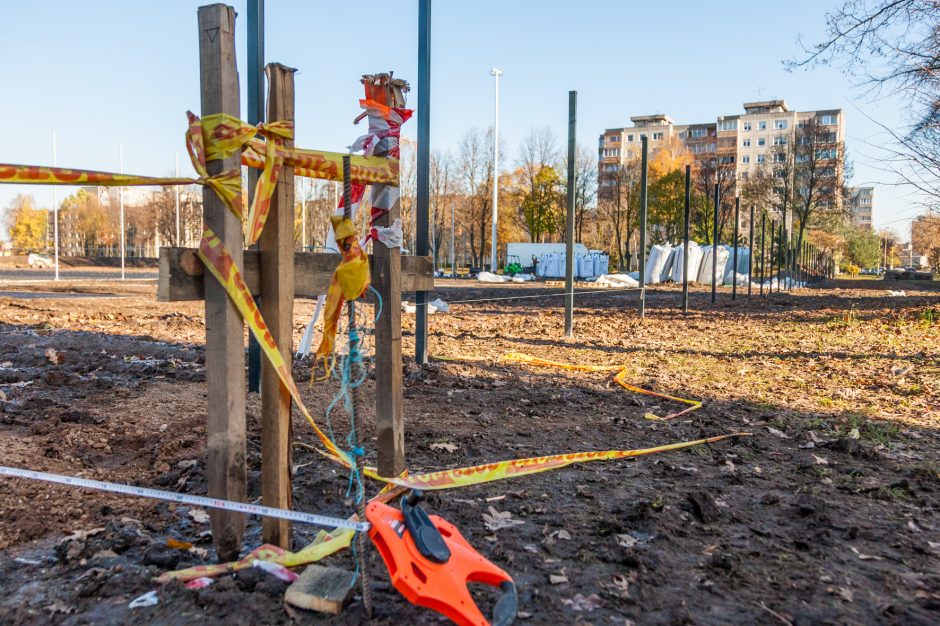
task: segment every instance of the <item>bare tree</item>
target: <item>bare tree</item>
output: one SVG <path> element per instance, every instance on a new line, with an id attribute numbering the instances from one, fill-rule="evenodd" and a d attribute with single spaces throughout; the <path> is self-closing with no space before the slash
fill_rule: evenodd
<path id="1" fill-rule="evenodd" d="M 574 190 L 575 202 L 575 241 L 580 242 L 584 241 L 584 226 L 586 216 L 589 220 L 592 215 L 596 215 L 596 208 L 594 204 L 597 194 L 598 173 L 594 154 L 591 149 L 583 145 L 578 145 L 575 154 L 575 186 Z M 561 165 L 563 176 L 567 182 L 567 176 L 568 160 L 566 152 Z M 562 220 L 561 232 L 564 239 L 567 239 L 566 228 L 567 224 L 566 220 Z"/>
<path id="2" fill-rule="evenodd" d="M 462 228 L 469 238 L 469 247 L 473 265 L 481 267 L 488 248 L 488 239 L 491 216 L 491 206 L 493 175 L 493 137 L 492 128 L 484 132 L 475 127 L 468 130 L 460 140 L 456 160 L 457 177 L 459 181 L 460 189 L 465 198 L 465 204 L 461 219 Z"/>
<path id="3" fill-rule="evenodd" d="M 621 269 L 627 269 L 631 256 L 630 239 L 637 226 L 637 218 L 639 203 L 640 163 L 637 158 L 618 165 L 606 165 L 599 175 L 598 204 L 598 214 L 610 228 L 616 254 L 617 266 Z"/>
<path id="4" fill-rule="evenodd" d="M 802 122 L 795 131 L 793 147 L 793 199 L 794 223 L 798 222 L 797 249 L 802 245 L 806 229 L 811 220 L 817 219 L 824 214 L 844 216 L 847 192 L 844 182 L 847 168 L 844 142 L 839 141 L 833 128 L 823 124 L 815 117 Z"/>
<path id="5" fill-rule="evenodd" d="M 836 9 L 826 15 L 827 37 L 811 47 L 803 46 L 805 55 L 787 64 L 791 69 L 839 62 L 859 87 L 871 93 L 886 90 L 901 95 L 908 113 L 907 129 L 899 131 L 883 126 L 894 138 L 894 147 L 886 147 L 887 161 L 903 180 L 928 196 L 933 205 L 940 199 L 940 3 L 935 0 L 846 0 Z"/>

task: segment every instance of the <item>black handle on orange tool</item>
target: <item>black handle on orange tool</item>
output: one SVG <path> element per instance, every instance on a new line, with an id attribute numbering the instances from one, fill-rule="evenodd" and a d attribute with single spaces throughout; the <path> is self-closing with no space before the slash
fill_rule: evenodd
<path id="1" fill-rule="evenodd" d="M 506 581 L 500 584 L 500 588 L 504 593 L 497 602 L 493 611 L 493 617 L 491 626 L 510 626 L 514 621 L 517 611 L 518 600 L 516 588 L 512 581 Z"/>
<path id="2" fill-rule="evenodd" d="M 436 563 L 445 563 L 451 558 L 451 552 L 439 530 L 434 525 L 427 514 L 419 504 L 422 494 L 419 490 L 412 490 L 401 502 L 401 509 L 405 524 L 420 554 L 429 560 Z"/>

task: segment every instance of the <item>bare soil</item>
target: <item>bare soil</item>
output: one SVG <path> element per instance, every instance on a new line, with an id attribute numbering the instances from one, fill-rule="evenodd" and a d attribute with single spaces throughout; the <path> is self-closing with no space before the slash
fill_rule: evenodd
<path id="1" fill-rule="evenodd" d="M 453 303 L 450 314 L 431 315 L 430 347 L 431 365 L 405 364 L 406 449 L 410 469 L 418 471 L 569 451 L 637 448 L 744 430 L 753 436 L 629 461 L 592 463 L 528 477 L 431 495 L 426 508 L 455 524 L 474 547 L 513 576 L 519 589 L 521 624 L 936 624 L 940 615 L 940 294 L 936 284 L 904 285 L 905 297 L 890 297 L 881 281 L 845 281 L 787 294 L 731 298 L 726 290 L 712 306 L 705 290 L 692 293 L 692 313 L 682 315 L 678 290 L 666 287 L 648 293 L 646 320 L 637 318 L 635 291 L 578 295 L 574 338 L 563 338 L 562 300 L 547 286 L 486 286 L 450 280 L 433 294 Z M 128 291 L 118 298 L 0 300 L 0 464 L 199 494 L 205 494 L 205 384 L 202 303 L 157 304 L 152 292 Z M 338 618 L 292 613 L 283 606 L 284 583 L 255 570 L 227 577 L 200 591 L 152 582 L 162 572 L 204 562 L 200 555 L 167 547 L 167 539 L 191 542 L 212 554 L 208 525 L 193 518 L 185 507 L 2 477 L 0 505 L 0 624 L 194 624 L 361 623 L 358 599 Z M 535 368 L 497 360 L 508 351 L 574 363 L 627 364 L 631 383 L 679 397 L 704 399 L 704 408 L 670 423 L 643 419 L 647 412 L 663 414 L 682 407 L 622 390 L 605 374 Z M 346 476 L 300 446 L 294 455 L 296 509 L 346 517 Z M 437 614 L 411 605 L 390 587 L 378 554 L 371 552 L 376 624 L 440 624 Z M 260 492 L 260 402 L 249 395 L 249 496 L 255 500 Z M 309 408 L 321 414 L 337 389 L 333 382 L 300 385 Z M 524 523 L 488 531 L 482 516 L 491 507 Z M 132 598 L 157 588 L 159 604 L 130 610 Z M 245 551 L 260 544 L 260 523 L 252 518 L 246 531 Z M 413 354 L 413 315 L 402 314 L 406 354 Z M 295 343 L 313 303 L 296 303 Z M 311 430 L 295 411 L 295 438 L 312 444 Z M 295 548 L 308 543 L 317 530 L 297 525 Z M 362 394 L 368 423 L 373 418 L 371 382 Z M 355 567 L 349 553 L 328 558 L 331 565 Z M 293 372 L 301 382 L 310 376 L 310 363 L 299 362 Z M 492 595 L 478 594 L 487 614 Z M 347 424 L 338 417 L 333 426 L 343 434 Z"/>

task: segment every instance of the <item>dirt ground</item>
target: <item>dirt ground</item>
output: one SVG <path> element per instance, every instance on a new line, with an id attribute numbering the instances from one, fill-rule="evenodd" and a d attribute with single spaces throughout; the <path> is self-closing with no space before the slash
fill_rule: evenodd
<path id="1" fill-rule="evenodd" d="M 569 451 L 639 448 L 742 430 L 753 436 L 638 459 L 591 464 L 429 496 L 426 508 L 452 522 L 477 549 L 512 575 L 520 591 L 520 624 L 937 624 L 940 612 L 940 288 L 904 285 L 906 296 L 889 296 L 884 282 L 860 280 L 733 302 L 725 291 L 713 307 L 704 291 L 692 293 L 692 313 L 683 316 L 673 287 L 649 293 L 647 320 L 637 319 L 635 292 L 608 292 L 578 296 L 574 338 L 563 338 L 562 300 L 553 288 L 448 282 L 434 294 L 454 303 L 449 314 L 431 315 L 430 352 L 437 358 L 424 368 L 405 362 L 406 455 L 412 472 Z M 0 464 L 199 494 L 205 494 L 205 384 L 202 303 L 157 304 L 152 287 L 135 286 L 111 298 L 0 299 Z M 208 528 L 187 507 L 0 477 L 0 624 L 192 624 L 361 623 L 358 599 L 339 618 L 290 613 L 283 606 L 284 583 L 254 569 L 195 591 L 152 581 L 158 573 L 204 562 L 200 554 L 166 547 L 168 538 L 195 543 L 213 559 Z M 294 508 L 346 517 L 346 476 L 300 446 L 294 454 Z M 703 408 L 670 423 L 644 419 L 644 414 L 675 412 L 681 405 L 623 391 L 608 375 L 531 367 L 497 360 L 508 351 L 573 363 L 626 364 L 630 383 L 705 403 Z M 389 587 L 383 565 L 371 550 L 376 624 L 439 624 L 437 614 L 411 605 Z M 260 402 L 249 396 L 249 497 L 260 495 Z M 321 414 L 337 388 L 332 382 L 300 386 L 308 406 Z M 522 523 L 492 531 L 483 523 L 490 506 Z M 296 343 L 313 303 L 299 300 L 295 312 Z M 130 600 L 156 588 L 158 605 L 130 610 Z M 405 353 L 413 354 L 413 315 L 403 314 Z M 249 519 L 245 551 L 260 544 L 260 523 Z M 294 436 L 312 444 L 312 432 L 295 410 Z M 316 529 L 296 525 L 295 548 L 308 543 Z M 371 381 L 362 394 L 368 423 L 373 418 Z M 352 569 L 350 554 L 339 554 L 326 563 Z M 293 369 L 299 381 L 309 378 L 309 362 Z M 478 594 L 487 615 L 493 596 Z"/>

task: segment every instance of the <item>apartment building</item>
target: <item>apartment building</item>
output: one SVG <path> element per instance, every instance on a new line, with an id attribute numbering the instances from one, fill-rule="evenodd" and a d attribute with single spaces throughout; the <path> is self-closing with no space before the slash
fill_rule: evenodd
<path id="1" fill-rule="evenodd" d="M 849 187 L 848 204 L 848 209 L 850 213 L 850 217 L 853 223 L 870 229 L 873 228 L 873 204 L 874 188 L 870 186 Z"/>
<path id="2" fill-rule="evenodd" d="M 640 156 L 640 137 L 648 135 L 650 159 L 654 157 L 657 151 L 675 146 L 674 138 L 701 163 L 717 164 L 730 171 L 730 177 L 736 183 L 748 179 L 756 169 L 765 165 L 772 168 L 774 163 L 784 160 L 787 146 L 796 140 L 796 131 L 812 118 L 821 126 L 832 130 L 826 134 L 826 144 L 819 150 L 825 159 L 832 158 L 834 167 L 839 156 L 836 147 L 845 140 L 844 117 L 840 108 L 810 111 L 791 111 L 783 99 L 743 103 L 744 114 L 718 116 L 715 121 L 693 124 L 677 124 L 666 114 L 643 115 L 629 118 L 634 126 L 605 130 L 599 139 L 598 154 L 600 182 L 599 197 L 603 198 L 611 188 L 610 174 L 626 162 Z"/>

